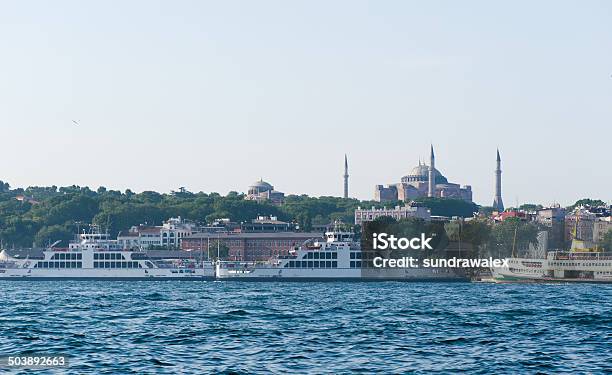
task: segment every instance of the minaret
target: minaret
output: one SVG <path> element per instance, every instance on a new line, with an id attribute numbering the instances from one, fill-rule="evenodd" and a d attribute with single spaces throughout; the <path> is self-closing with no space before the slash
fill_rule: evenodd
<path id="1" fill-rule="evenodd" d="M 497 150 L 497 154 L 495 176 L 495 194 L 493 203 L 493 207 L 499 212 L 503 211 L 504 209 L 501 192 L 501 173 L 502 175 L 501 166 L 501 160 L 499 150 Z"/>
<path id="2" fill-rule="evenodd" d="M 435 159 L 433 145 L 431 145 L 430 159 L 430 163 L 428 177 L 428 197 L 434 197 L 435 195 Z"/>
<path id="3" fill-rule="evenodd" d="M 343 197 L 346 198 L 348 198 L 348 180 L 349 176 L 348 171 L 348 165 L 347 156 L 345 153 L 344 177 L 343 175 L 344 181 L 344 193 Z"/>

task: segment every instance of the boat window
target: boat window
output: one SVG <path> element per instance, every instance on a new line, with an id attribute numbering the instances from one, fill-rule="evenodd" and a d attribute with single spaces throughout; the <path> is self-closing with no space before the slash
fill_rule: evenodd
<path id="1" fill-rule="evenodd" d="M 331 261 L 327 261 L 325 262 L 326 264 L 326 268 L 331 268 Z"/>
<path id="2" fill-rule="evenodd" d="M 337 253 L 332 253 L 332 259 L 337 259 Z"/>
<path id="3" fill-rule="evenodd" d="M 332 268 L 337 268 L 337 261 L 332 261 Z"/>
<path id="4" fill-rule="evenodd" d="M 309 261 L 307 262 L 308 264 L 308 268 L 313 268 L 313 261 Z"/>
<path id="5" fill-rule="evenodd" d="M 314 253 L 313 256 L 314 254 L 314 259 L 319 259 L 319 253 Z"/>
<path id="6" fill-rule="evenodd" d="M 301 268 L 307 268 L 307 261 L 302 261 L 301 264 Z"/>
<path id="7" fill-rule="evenodd" d="M 355 259 L 355 254 L 356 253 L 352 252 L 350 254 L 350 259 Z"/>

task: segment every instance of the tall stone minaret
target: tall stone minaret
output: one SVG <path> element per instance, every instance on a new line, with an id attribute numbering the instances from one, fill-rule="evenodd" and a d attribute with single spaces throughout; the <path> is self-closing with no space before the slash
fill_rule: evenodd
<path id="1" fill-rule="evenodd" d="M 348 165 L 347 156 L 345 153 L 344 177 L 343 175 L 344 181 L 344 193 L 343 197 L 346 198 L 348 198 L 348 188 L 349 190 L 348 180 L 349 176 L 348 171 Z"/>
<path id="2" fill-rule="evenodd" d="M 501 192 L 501 173 L 502 175 L 501 166 L 501 160 L 499 150 L 497 150 L 497 154 L 495 176 L 495 194 L 493 203 L 493 207 L 500 212 L 504 210 L 504 207 Z"/>
<path id="3" fill-rule="evenodd" d="M 428 177 L 428 197 L 434 197 L 435 195 L 435 158 L 434 152 L 433 145 L 431 145 L 430 159 L 430 163 Z"/>

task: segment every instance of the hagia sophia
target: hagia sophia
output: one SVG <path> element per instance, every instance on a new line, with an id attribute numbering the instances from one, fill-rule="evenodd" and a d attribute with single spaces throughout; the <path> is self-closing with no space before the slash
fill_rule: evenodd
<path id="1" fill-rule="evenodd" d="M 398 200 L 407 202 L 417 198 L 431 196 L 441 198 L 450 198 L 461 199 L 472 202 L 472 190 L 470 185 L 462 185 L 450 182 L 439 170 L 435 168 L 435 158 L 433 146 L 432 145 L 430 156 L 430 166 L 420 162 L 406 175 L 402 177 L 399 183 L 386 185 L 376 185 L 374 200 L 381 202 Z M 429 190 L 432 185 L 433 189 Z"/>

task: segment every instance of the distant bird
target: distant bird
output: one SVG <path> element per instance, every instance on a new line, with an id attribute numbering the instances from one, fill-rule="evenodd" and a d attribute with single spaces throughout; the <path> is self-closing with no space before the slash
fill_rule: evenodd
<path id="1" fill-rule="evenodd" d="M 72 121 L 75 125 L 79 125 L 79 124 L 76 120 L 72 120 Z"/>

